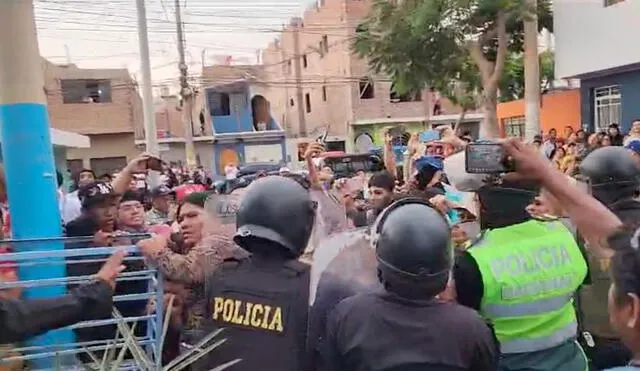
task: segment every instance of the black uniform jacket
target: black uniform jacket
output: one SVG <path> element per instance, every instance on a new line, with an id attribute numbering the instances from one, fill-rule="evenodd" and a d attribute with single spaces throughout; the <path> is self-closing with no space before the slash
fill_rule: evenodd
<path id="1" fill-rule="evenodd" d="M 496 371 L 499 353 L 496 340 L 492 331 L 474 310 L 452 303 L 436 300 L 409 300 L 380 289 L 371 293 L 361 294 L 343 300 L 330 314 L 327 324 L 327 340 L 324 345 L 322 371 L 465 371 Z"/>
<path id="2" fill-rule="evenodd" d="M 27 300 L 0 300 L 0 344 L 22 341 L 47 331 L 70 325 L 83 321 L 108 316 L 112 309 L 112 289 L 106 282 L 98 281 L 76 287 L 66 295 L 54 298 Z"/>

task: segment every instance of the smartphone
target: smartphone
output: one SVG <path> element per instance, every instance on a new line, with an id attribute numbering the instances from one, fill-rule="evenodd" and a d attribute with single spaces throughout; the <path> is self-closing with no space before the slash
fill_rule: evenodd
<path id="1" fill-rule="evenodd" d="M 158 171 L 162 171 L 162 165 L 163 163 L 161 159 L 157 157 L 153 156 L 151 156 L 147 161 L 146 167 L 150 170 Z"/>
<path id="2" fill-rule="evenodd" d="M 465 169 L 468 174 L 493 174 L 510 172 L 514 170 L 512 161 L 507 157 L 501 144 L 497 143 L 470 143 L 465 148 Z"/>
<path id="3" fill-rule="evenodd" d="M 426 130 L 428 131 L 421 132 L 419 135 L 419 141 L 423 143 L 428 142 L 437 141 L 441 139 L 441 135 L 440 131 L 434 130 Z"/>

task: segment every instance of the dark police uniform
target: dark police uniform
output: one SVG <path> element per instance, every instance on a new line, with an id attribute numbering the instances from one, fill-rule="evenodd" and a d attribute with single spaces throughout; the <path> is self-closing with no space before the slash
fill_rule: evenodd
<path id="1" fill-rule="evenodd" d="M 442 301 L 435 296 L 444 290 L 449 279 L 453 256 L 448 225 L 445 219 L 427 204 L 417 199 L 404 199 L 393 204 L 383 211 L 373 228 L 372 240 L 376 252 L 378 276 L 384 288 L 345 299 L 331 312 L 327 321 L 326 338 L 322 355 L 321 369 L 328 371 L 435 371 L 480 370 L 493 371 L 497 368 L 498 352 L 497 343 L 492 331 L 474 310 Z"/>
<path id="2" fill-rule="evenodd" d="M 262 261 L 251 257 L 241 261 L 227 261 L 213 278 L 207 294 L 209 305 L 208 311 L 212 325 L 211 330 L 226 328 L 220 336 L 228 341 L 220 348 L 220 352 L 214 351 L 213 358 L 218 365 L 239 358 L 243 359 L 238 365 L 234 366 L 233 370 L 302 370 L 306 361 L 305 355 L 310 267 L 306 264 L 296 260 L 282 261 Z"/>
<path id="3" fill-rule="evenodd" d="M 327 343 L 324 351 L 323 370 L 330 371 L 451 371 L 474 370 L 495 371 L 498 350 L 491 330 L 473 310 L 454 303 L 443 302 L 437 299 L 425 300 L 408 300 L 392 293 L 381 291 L 362 294 L 344 300 L 336 307 L 329 318 L 327 328 Z"/>
<path id="4" fill-rule="evenodd" d="M 227 260 L 206 282 L 206 299 L 208 303 L 208 315 L 204 327 L 208 333 L 225 328 L 220 337 L 227 341 L 210 353 L 207 360 L 196 366 L 195 370 L 208 370 L 230 361 L 242 360 L 232 367 L 234 371 L 276 370 L 281 371 L 295 371 L 304 370 L 308 364 L 306 348 L 310 276 L 310 266 L 297 260 L 307 246 L 314 223 L 316 204 L 311 200 L 308 190 L 294 180 L 279 176 L 270 176 L 255 181 L 247 189 L 237 209 L 236 220 L 237 232 L 233 240 L 252 255 L 242 260 Z"/>
<path id="5" fill-rule="evenodd" d="M 589 275 L 586 283 L 580 291 L 578 300 L 580 329 L 582 333 L 581 341 L 594 369 L 603 369 L 625 365 L 632 359 L 632 354 L 629 350 L 621 341 L 616 333 L 610 325 L 607 304 L 607 295 L 611 284 L 609 268 L 609 260 L 601 257 L 590 250 L 586 249 L 589 266 Z M 639 184 L 640 168 L 628 149 L 620 147 L 603 147 L 592 152 L 580 163 L 580 173 L 582 177 L 587 178 L 593 196 L 608 207 L 623 223 L 625 227 L 635 229 L 640 223 L 640 202 L 633 199 Z"/>

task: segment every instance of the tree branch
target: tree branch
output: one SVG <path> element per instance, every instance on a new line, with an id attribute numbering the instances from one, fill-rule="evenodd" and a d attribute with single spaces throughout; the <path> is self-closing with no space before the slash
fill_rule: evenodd
<path id="1" fill-rule="evenodd" d="M 477 40 L 471 40 L 467 42 L 467 47 L 471 57 L 477 66 L 481 74 L 483 86 L 489 83 L 492 76 L 492 72 L 494 69 L 493 64 L 483 55 L 480 42 Z"/>
<path id="2" fill-rule="evenodd" d="M 504 71 L 507 52 L 508 35 L 506 29 L 506 17 L 503 11 L 499 11 L 496 22 L 497 23 L 495 28 L 497 32 L 498 42 L 498 46 L 496 60 L 492 74 L 490 79 L 489 86 L 493 86 L 497 87 L 497 85 Z"/>

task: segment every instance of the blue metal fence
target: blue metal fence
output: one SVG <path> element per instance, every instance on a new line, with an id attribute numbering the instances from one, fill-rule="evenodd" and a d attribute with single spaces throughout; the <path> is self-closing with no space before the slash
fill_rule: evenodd
<path id="1" fill-rule="evenodd" d="M 154 314 L 143 310 L 134 314 L 115 315 L 111 318 L 88 321 L 75 324 L 66 328 L 79 331 L 100 333 L 99 327 L 107 325 L 117 326 L 118 333 L 127 332 L 122 326 L 126 324 L 129 329 L 135 324 L 135 328 L 146 327 L 146 331 L 136 331 L 135 342 L 146 352 L 146 358 L 152 363 L 146 367 L 139 367 L 136 362 L 137 358 L 134 354 L 132 360 L 124 362 L 120 369 L 137 370 L 160 369 L 162 354 L 163 309 L 163 281 L 158 270 L 145 264 L 134 242 L 149 235 L 128 235 L 120 237 L 122 246 L 87 248 L 89 237 L 40 239 L 2 240 L 0 244 L 9 244 L 16 253 L 0 254 L 0 268 L 9 264 L 17 266 L 19 270 L 29 267 L 46 267 L 66 265 L 67 269 L 77 264 L 82 264 L 99 267 L 115 250 L 124 249 L 129 253 L 125 258 L 125 264 L 139 269 L 128 269 L 119 276 L 116 282 L 118 289 L 134 282 L 146 283 L 146 289 L 136 293 L 118 294 L 114 296 L 114 308 L 136 301 L 143 306 L 154 297 L 156 302 Z M 55 359 L 56 364 L 62 363 L 61 369 L 68 370 L 78 367 L 90 360 L 101 360 L 105 349 L 117 353 L 125 347 L 130 349 L 125 335 L 86 341 L 75 340 L 71 343 L 36 346 L 17 345 L 11 349 L 12 355 L 0 354 L 0 367 L 4 362 L 23 361 L 34 364 L 43 359 Z M 0 282 L 0 289 L 44 287 L 63 287 L 86 283 L 92 279 L 92 275 L 69 276 L 35 280 L 20 280 L 16 282 Z M 20 247 L 30 244 L 62 243 L 68 248 L 63 250 L 41 251 L 32 251 Z"/>

